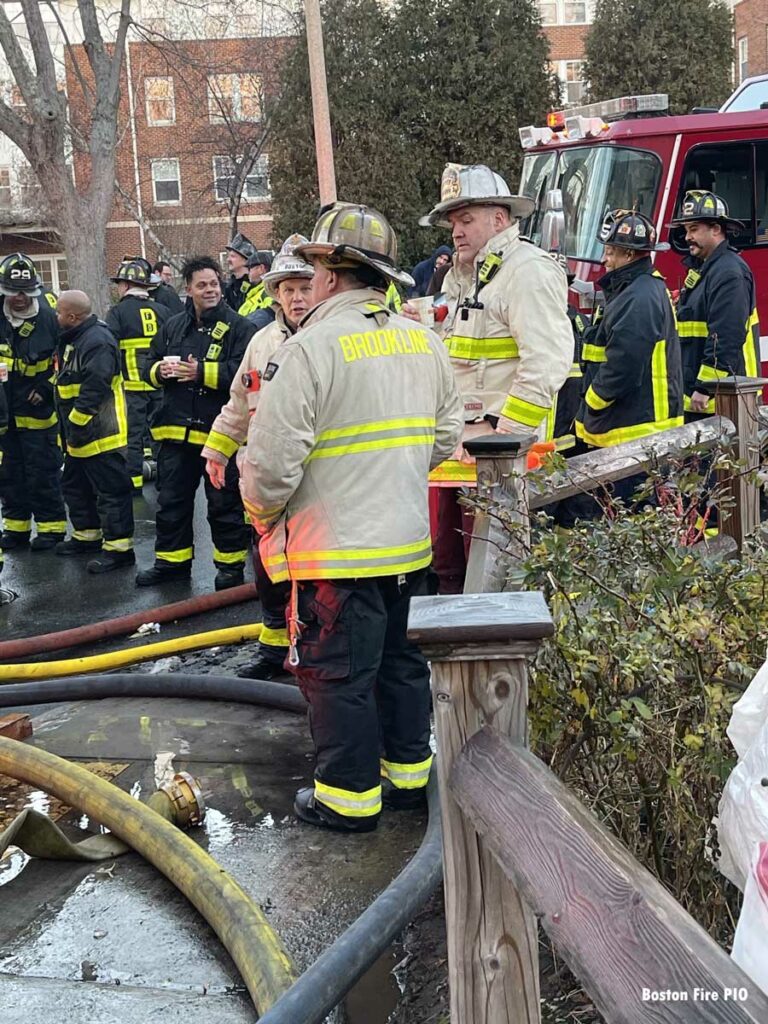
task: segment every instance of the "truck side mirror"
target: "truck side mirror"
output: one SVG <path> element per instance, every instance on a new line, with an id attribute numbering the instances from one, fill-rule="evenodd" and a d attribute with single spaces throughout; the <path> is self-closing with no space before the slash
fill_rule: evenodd
<path id="1" fill-rule="evenodd" d="M 552 189 L 547 192 L 544 199 L 540 247 L 546 252 L 562 252 L 565 239 L 565 216 L 563 206 L 563 198 L 561 189 Z"/>

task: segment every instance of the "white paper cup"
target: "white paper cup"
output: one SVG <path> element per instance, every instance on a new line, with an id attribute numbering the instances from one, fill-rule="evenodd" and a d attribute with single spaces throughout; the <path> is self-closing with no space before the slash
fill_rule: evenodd
<path id="1" fill-rule="evenodd" d="M 181 362 L 181 357 L 177 355 L 168 355 L 164 358 L 163 362 L 167 365 L 171 367 L 173 376 L 176 376 L 180 362 Z"/>
<path id="2" fill-rule="evenodd" d="M 0 362 L 0 383 L 8 382 L 9 377 L 9 373 L 8 364 L 4 362 Z"/>
<path id="3" fill-rule="evenodd" d="M 418 314 L 421 323 L 430 328 L 434 327 L 434 308 L 432 295 L 427 297 L 412 298 L 408 299 L 409 305 L 415 309 Z"/>

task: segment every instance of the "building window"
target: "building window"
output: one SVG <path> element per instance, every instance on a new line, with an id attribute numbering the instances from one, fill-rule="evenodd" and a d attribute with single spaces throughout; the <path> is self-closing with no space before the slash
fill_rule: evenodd
<path id="1" fill-rule="evenodd" d="M 181 197 L 179 159 L 174 159 L 151 160 L 151 167 L 154 201 L 155 205 L 168 205 L 180 203 Z"/>
<path id="2" fill-rule="evenodd" d="M 565 101 L 567 105 L 578 105 L 583 101 L 584 93 L 583 62 L 579 60 L 570 60 L 564 62 L 565 67 L 564 82 L 564 91 Z"/>
<path id="3" fill-rule="evenodd" d="M 11 207 L 11 189 L 10 166 L 0 166 L 0 210 L 9 210 Z"/>
<path id="4" fill-rule="evenodd" d="M 739 82 L 743 82 L 748 76 L 748 37 L 743 37 L 738 40 L 738 58 Z"/>
<path id="5" fill-rule="evenodd" d="M 219 124 L 234 121 L 260 121 L 262 116 L 262 79 L 259 74 L 232 74 L 212 75 L 208 77 L 208 105 L 210 122 Z"/>
<path id="6" fill-rule="evenodd" d="M 173 77 L 149 77 L 144 79 L 147 123 L 151 126 L 169 126 L 175 124 L 175 109 L 174 86 Z"/>
<path id="7" fill-rule="evenodd" d="M 45 287 L 58 294 L 60 292 L 69 288 L 68 268 L 66 258 L 61 256 L 35 256 L 33 259 L 39 275 Z"/>
<path id="8" fill-rule="evenodd" d="M 590 7 L 589 0 L 539 0 L 538 5 L 542 24 L 546 26 L 555 25 L 580 25 L 590 23 Z"/>
<path id="9" fill-rule="evenodd" d="M 562 102 L 564 106 L 574 106 L 583 103 L 586 90 L 583 71 L 583 61 L 574 59 L 551 62 L 549 68 L 555 72 L 560 82 Z"/>
<path id="10" fill-rule="evenodd" d="M 213 158 L 215 199 L 220 202 L 225 202 L 235 198 L 236 194 L 236 186 L 235 167 L 233 159 L 228 156 L 218 156 Z M 268 157 L 265 153 L 258 157 L 246 179 L 242 194 L 242 201 L 256 201 L 269 198 Z"/>

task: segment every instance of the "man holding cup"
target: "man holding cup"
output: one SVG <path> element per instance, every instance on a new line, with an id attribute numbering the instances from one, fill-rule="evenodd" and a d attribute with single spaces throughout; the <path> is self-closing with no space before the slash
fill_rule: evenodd
<path id="1" fill-rule="evenodd" d="M 195 495 L 201 479 L 204 483 L 217 572 L 215 584 L 217 591 L 242 583 L 250 536 L 239 493 L 237 468 L 233 460 L 227 468 L 223 488 L 214 488 L 205 473 L 205 459 L 200 455 L 213 423 L 227 400 L 246 347 L 256 329 L 224 302 L 218 265 L 207 256 L 190 259 L 183 269 L 188 295 L 185 311 L 167 321 L 152 342 L 143 377 L 149 383 L 164 390 L 162 403 L 150 428 L 154 440 L 160 443 L 158 454 L 158 504 L 154 566 L 137 574 L 137 586 L 150 586 L 190 576 L 194 550 L 193 520 Z"/>
<path id="2" fill-rule="evenodd" d="M 443 285 L 448 311 L 441 327 L 464 405 L 464 441 L 490 432 L 536 434 L 541 441 L 551 438 L 554 401 L 572 366 L 573 336 L 567 313 L 567 282 L 564 270 L 540 249 L 520 238 L 518 220 L 532 214 L 535 203 L 526 196 L 512 195 L 504 179 L 485 165 L 447 164 L 442 177 L 440 202 L 421 220 L 421 225 L 450 228 L 456 255 Z M 460 444 L 453 459 L 443 464 L 438 495 L 438 527 L 434 547 L 434 564 L 443 594 L 461 592 L 466 568 L 467 532 L 471 537 L 471 523 L 457 500 L 460 485 L 468 482 L 469 458 Z M 402 311 L 416 320 L 421 315 L 410 302 Z"/>

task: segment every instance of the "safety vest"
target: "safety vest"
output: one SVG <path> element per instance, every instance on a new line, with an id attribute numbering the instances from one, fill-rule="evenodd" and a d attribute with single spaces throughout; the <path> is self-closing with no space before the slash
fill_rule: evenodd
<path id="1" fill-rule="evenodd" d="M 93 314 L 76 327 L 61 334 L 61 365 L 55 379 L 56 401 L 68 454 L 73 457 L 83 458 L 124 447 L 127 443 L 127 417 L 117 342 L 106 324 Z"/>
<path id="2" fill-rule="evenodd" d="M 683 263 L 689 268 L 680 297 L 677 311 L 678 329 L 682 350 L 686 411 L 690 411 L 690 397 L 694 391 L 714 396 L 718 380 L 731 375 L 758 376 L 760 365 L 760 335 L 754 281 L 751 270 L 741 256 L 724 240 L 706 261 L 688 257 Z M 711 396 L 705 412 L 713 414 L 715 410 L 715 399 Z"/>
<path id="3" fill-rule="evenodd" d="M 649 256 L 603 276 L 598 283 L 607 297 L 604 309 L 586 333 L 582 347 L 584 367 L 584 392 L 575 424 L 577 437 L 592 446 L 607 447 L 682 425 L 682 373 L 680 348 L 671 301 L 662 277 L 653 270 Z"/>

